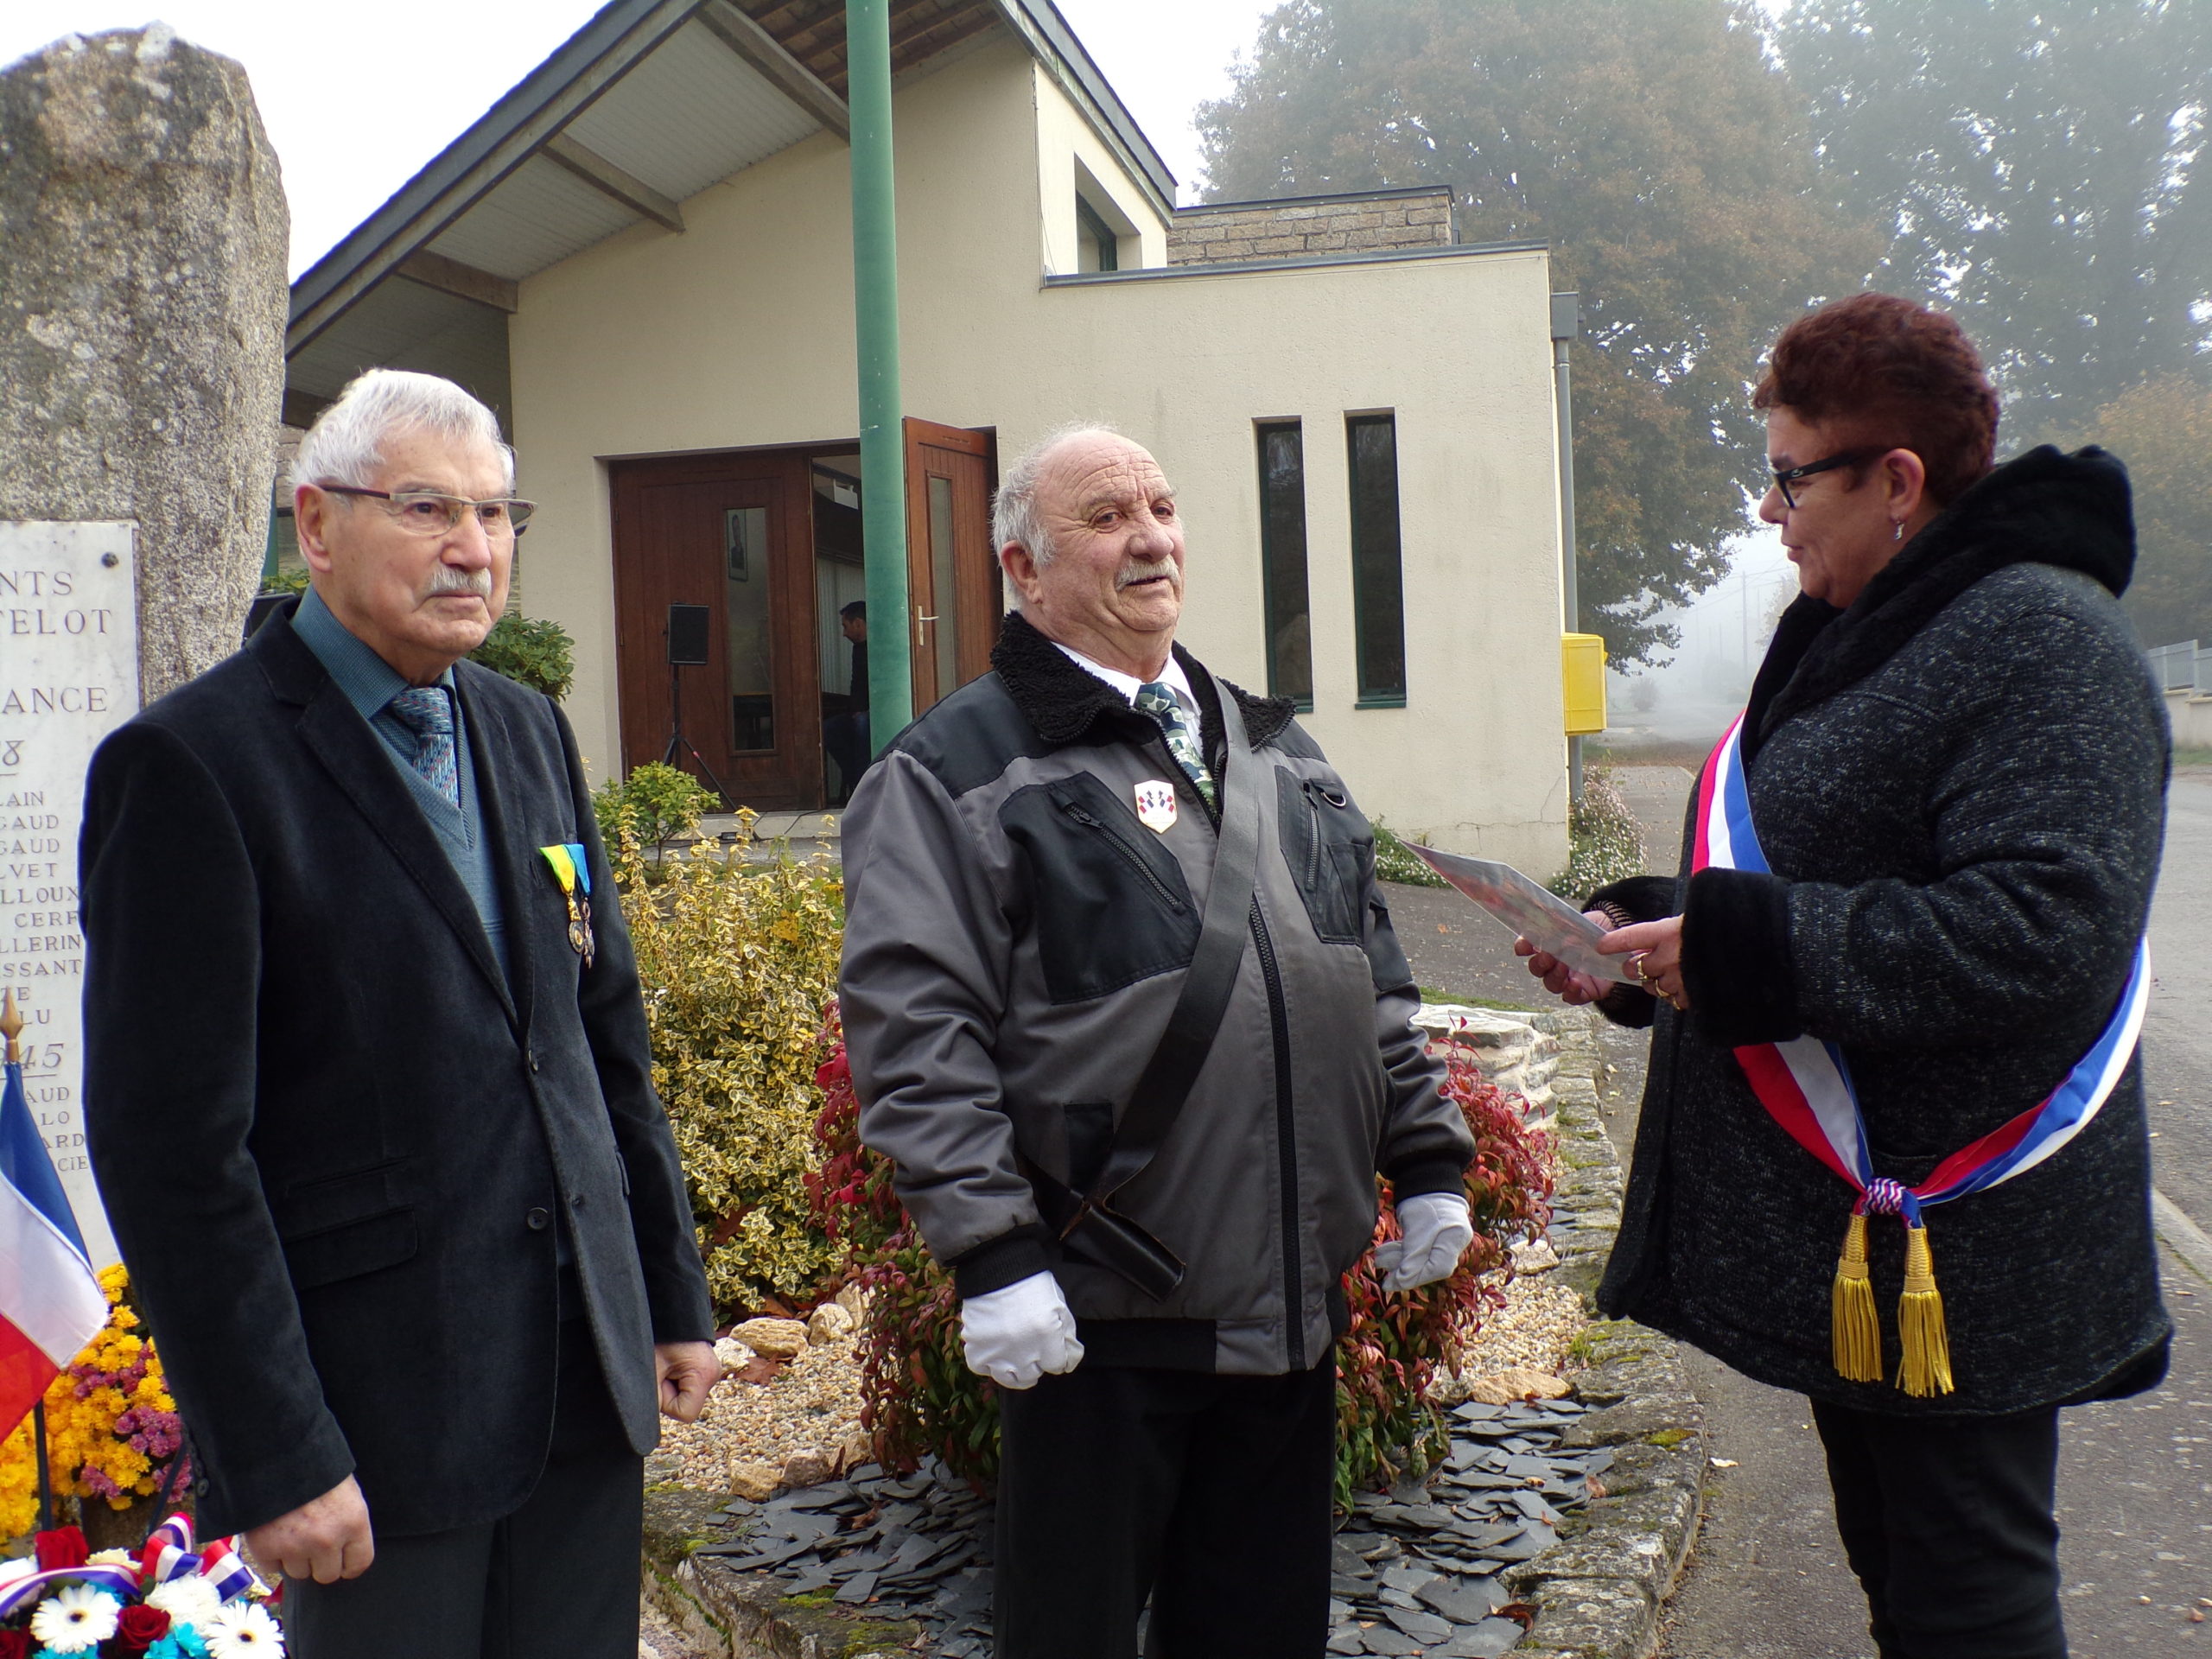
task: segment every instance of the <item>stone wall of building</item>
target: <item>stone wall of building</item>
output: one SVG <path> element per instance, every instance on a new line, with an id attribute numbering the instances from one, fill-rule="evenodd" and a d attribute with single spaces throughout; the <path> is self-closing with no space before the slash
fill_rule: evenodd
<path id="1" fill-rule="evenodd" d="M 1179 209 L 1167 232 L 1167 259 L 1172 264 L 1378 252 L 1450 245 L 1452 241 L 1452 196 L 1447 187 L 1222 204 Z"/>

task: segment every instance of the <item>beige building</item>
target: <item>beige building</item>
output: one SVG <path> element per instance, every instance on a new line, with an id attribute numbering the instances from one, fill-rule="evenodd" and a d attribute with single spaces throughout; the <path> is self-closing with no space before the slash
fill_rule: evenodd
<path id="1" fill-rule="evenodd" d="M 1173 180 L 1057 15 L 1043 0 L 895 0 L 893 109 L 916 709 L 982 671 L 1003 603 L 985 518 L 996 455 L 1071 417 L 1108 420 L 1152 448 L 1178 486 L 1191 547 L 1184 641 L 1220 673 L 1307 703 L 1306 722 L 1370 810 L 1402 831 L 1550 874 L 1565 862 L 1559 499 L 1545 249 L 1453 245 L 1445 193 L 1408 192 L 1174 211 Z M 542 505 L 522 547 L 524 606 L 575 636 L 580 671 L 566 707 L 597 774 L 660 758 L 677 685 L 684 732 L 737 798 L 764 808 L 832 804 L 844 790 L 825 732 L 853 689 L 838 607 L 861 595 L 852 244 L 842 95 L 843 8 L 835 0 L 617 0 L 296 286 L 288 415 L 305 418 L 358 370 L 379 362 L 450 373 L 502 410 L 521 454 L 521 489 Z M 705 663 L 670 667 L 671 605 L 705 607 Z"/>

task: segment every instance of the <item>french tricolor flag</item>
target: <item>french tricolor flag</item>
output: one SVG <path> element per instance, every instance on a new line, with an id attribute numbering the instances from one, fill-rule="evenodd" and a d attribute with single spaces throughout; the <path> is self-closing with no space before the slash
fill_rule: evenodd
<path id="1" fill-rule="evenodd" d="M 33 1409 L 55 1376 L 67 1367 L 105 1325 L 109 1310 L 58 1175 L 52 1164 L 28 1102 L 16 1036 L 20 1026 L 10 991 L 0 1013 L 0 1033 L 5 1035 L 4 1087 L 0 1087 L 0 1435 L 11 1431 Z"/>

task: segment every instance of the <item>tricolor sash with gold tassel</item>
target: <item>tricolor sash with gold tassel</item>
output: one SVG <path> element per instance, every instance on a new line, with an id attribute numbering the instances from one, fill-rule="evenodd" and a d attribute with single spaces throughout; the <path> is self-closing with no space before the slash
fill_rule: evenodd
<path id="1" fill-rule="evenodd" d="M 2151 977 L 2147 941 L 2139 944 L 2129 980 L 2111 1020 L 2091 1048 L 2047 1099 L 1944 1160 L 1925 1180 L 1912 1188 L 1874 1173 L 1859 1102 L 1841 1049 L 1815 1038 L 1741 1046 L 1733 1051 L 1754 1093 L 1781 1128 L 1858 1192 L 1833 1288 L 1832 1339 L 1835 1369 L 1850 1381 L 1883 1381 L 1879 1325 L 1867 1268 L 1868 1215 L 1898 1215 L 1906 1227 L 1905 1280 L 1898 1313 L 1902 1360 L 1897 1382 L 1910 1395 L 1926 1397 L 1954 1390 L 1946 1328 L 1923 1214 L 1925 1209 L 1999 1184 L 2044 1161 L 2086 1128 L 2117 1084 L 2133 1054 L 2147 1003 Z M 1740 747 L 1741 715 L 1716 747 L 1701 776 L 1692 867 L 1770 871 L 1753 828 Z"/>

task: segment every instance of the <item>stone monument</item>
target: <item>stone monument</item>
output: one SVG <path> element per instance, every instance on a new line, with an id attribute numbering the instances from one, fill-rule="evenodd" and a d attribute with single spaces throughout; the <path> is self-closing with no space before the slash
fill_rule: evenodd
<path id="1" fill-rule="evenodd" d="M 278 172 L 241 66 L 182 41 L 160 25 L 61 41 L 0 71 L 0 982 L 16 988 L 29 1021 L 26 1084 L 97 1265 L 115 1257 L 82 1151 L 79 1001 L 83 970 L 76 852 L 86 764 L 100 738 L 138 708 L 234 651 L 264 558 L 283 373 L 288 217 Z"/>

